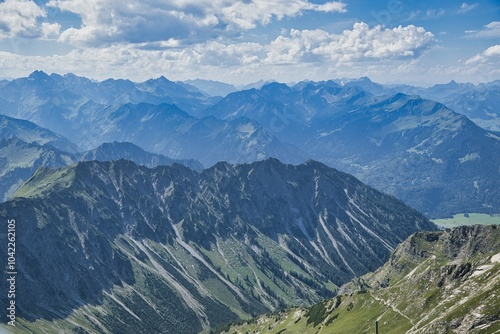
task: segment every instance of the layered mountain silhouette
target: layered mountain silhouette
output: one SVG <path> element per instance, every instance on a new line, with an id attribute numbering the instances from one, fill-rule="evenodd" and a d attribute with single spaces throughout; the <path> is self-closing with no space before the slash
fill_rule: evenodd
<path id="1" fill-rule="evenodd" d="M 91 160 L 106 161 L 125 159 L 133 161 L 143 166 L 152 167 L 163 165 L 182 164 L 195 170 L 202 170 L 203 166 L 198 161 L 190 159 L 178 160 L 169 158 L 163 155 L 150 153 L 131 143 L 121 142 L 105 143 L 94 149 L 80 153 L 76 152 L 76 146 L 67 139 L 48 130 L 37 126 L 31 122 L 12 118 L 0 115 L 0 201 L 8 200 L 39 167 L 60 167 L 69 165 L 79 161 L 87 161 Z"/>
<path id="2" fill-rule="evenodd" d="M 251 119 L 243 118 L 228 122 L 208 117 L 197 118 L 189 115 L 186 111 L 196 114 L 201 110 L 219 100 L 208 97 L 192 86 L 182 83 L 174 83 L 163 77 L 137 84 L 127 80 L 109 80 L 97 82 L 70 74 L 63 76 L 36 71 L 27 78 L 16 79 L 0 88 L 1 104 L 0 113 L 10 116 L 31 121 L 65 137 L 79 146 L 83 150 L 90 150 L 106 142 L 131 142 L 149 151 L 168 156 L 175 159 L 196 159 L 206 166 L 212 165 L 219 161 L 242 162 L 249 162 L 270 157 L 275 157 L 287 162 L 298 163 L 306 160 L 301 152 L 290 145 L 281 143 L 268 131 Z"/>
<path id="3" fill-rule="evenodd" d="M 498 173 L 500 166 L 499 133 L 484 129 L 446 106 L 450 106 L 468 115 L 480 126 L 495 118 L 498 87 L 498 82 L 476 85 L 452 82 L 427 88 L 399 85 L 388 87 L 374 83 L 367 78 L 318 82 L 304 81 L 291 87 L 280 83 L 257 83 L 250 89 L 232 93 L 223 98 L 214 98 L 187 83 L 173 82 L 163 77 L 140 83 L 111 79 L 99 82 L 69 74 L 63 76 L 36 71 L 26 78 L 3 82 L 0 86 L 1 105 L 0 112 L 9 116 L 29 120 L 67 138 L 82 150 L 91 150 L 106 142 L 130 142 L 148 151 L 177 159 L 195 159 L 207 167 L 224 160 L 233 163 L 249 162 L 274 157 L 286 163 L 299 163 L 313 159 L 352 174 L 374 187 L 397 197 L 431 217 L 442 217 L 465 212 L 499 213 Z M 218 86 L 216 82 L 196 81 L 200 83 Z"/>
<path id="4" fill-rule="evenodd" d="M 458 83 L 453 80 L 446 84 L 439 84 L 426 88 L 399 85 L 392 88 L 398 91 L 410 94 L 417 94 L 425 98 L 431 99 L 445 104 L 453 110 L 466 116 L 485 129 L 493 131 L 500 131 L 500 113 L 498 109 L 500 98 L 500 81 L 495 81 L 488 83 L 483 83 L 476 85 L 469 83 Z"/>
<path id="5" fill-rule="evenodd" d="M 76 153 L 78 150 L 77 146 L 64 137 L 49 130 L 41 127 L 31 122 L 25 120 L 13 118 L 4 115 L 0 115 L 0 139 L 11 139 L 16 138 L 28 143 L 36 143 L 36 144 L 49 146 L 56 149 L 70 153 Z"/>
<path id="6" fill-rule="evenodd" d="M 484 130 L 462 115 L 456 113 L 439 103 L 401 93 L 391 96 L 377 97 L 356 86 L 340 85 L 331 81 L 322 83 L 302 83 L 292 87 L 277 83 L 266 85 L 262 89 L 239 92 L 231 94 L 205 112 L 223 119 L 230 119 L 241 116 L 250 117 L 267 126 L 280 141 L 292 143 L 313 158 L 355 175 L 372 186 L 394 195 L 431 216 L 446 216 L 453 212 L 498 212 L 500 200 L 498 190 L 498 173 L 500 166 L 500 143 L 498 134 Z"/>
<path id="7" fill-rule="evenodd" d="M 286 307 L 302 307 L 280 321 L 304 332 L 349 327 L 359 315 L 365 322 L 383 318 L 398 330 L 448 331 L 485 329 L 497 319 L 487 297 L 496 282 L 496 249 L 489 246 L 498 239 L 493 229 L 475 227 L 445 232 L 420 232 L 438 228 L 426 218 L 467 212 L 500 213 L 500 134 L 484 124 L 496 118 L 497 82 L 479 85 L 451 83 L 427 88 L 379 85 L 366 78 L 290 84 L 259 82 L 235 92 L 235 87 L 207 80 L 173 82 L 163 77 L 138 83 L 127 80 L 96 81 L 70 74 L 64 76 L 36 71 L 26 78 L 0 81 L 0 174 L 0 218 L 16 221 L 16 285 L 17 329 L 22 332 L 196 333 Z M 444 310 L 462 290 L 481 292 L 467 294 L 467 305 Z M 283 330 L 267 316 L 256 322 L 274 333 Z M 0 258 L 7 258 L 7 242 L 0 244 Z M 490 285 L 481 280 L 483 271 L 495 279 Z M 437 288 L 419 289 L 439 277 Z M 0 308 L 7 308 L 7 296 L 0 294 Z M 419 297 L 410 305 L 405 293 Z M 341 285 L 340 296 L 315 304 L 333 296 Z M 463 314 L 470 309 L 475 318 Z M 482 298 L 489 303 L 474 303 Z"/>

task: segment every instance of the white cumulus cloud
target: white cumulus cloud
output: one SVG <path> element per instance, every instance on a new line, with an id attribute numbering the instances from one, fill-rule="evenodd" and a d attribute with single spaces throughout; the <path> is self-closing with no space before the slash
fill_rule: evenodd
<path id="1" fill-rule="evenodd" d="M 324 12 L 336 12 L 343 13 L 347 12 L 346 5 L 347 7 L 347 5 L 341 2 L 328 2 L 320 5 L 316 4 L 311 4 L 309 5 L 310 9 L 317 11 Z"/>
<path id="2" fill-rule="evenodd" d="M 466 61 L 465 64 L 472 64 L 484 62 L 494 58 L 500 57 L 500 45 L 495 45 L 490 47 L 481 53 L 474 56 Z"/>
<path id="3" fill-rule="evenodd" d="M 336 12 L 342 13 L 347 11 L 346 4 L 337 1 L 329 2 L 319 5 L 313 4 L 306 0 L 249 0 L 245 1 L 229 0 L 179 0 L 175 1 L 153 0 L 142 1 L 136 0 L 50 0 L 46 5 L 65 11 L 73 13 L 81 17 L 82 23 L 81 27 L 73 27 L 62 32 L 61 40 L 75 45 L 94 46 L 116 43 L 135 43 L 154 42 L 170 40 L 178 40 L 185 44 L 191 44 L 200 41 L 233 34 L 288 17 L 294 17 L 302 14 L 307 11 Z"/>
<path id="4" fill-rule="evenodd" d="M 59 23 L 52 23 L 42 22 L 41 27 L 41 37 L 45 39 L 53 39 L 57 38 L 60 34 L 61 26 Z"/>
<path id="5" fill-rule="evenodd" d="M 332 34 L 322 30 L 291 30 L 290 37 L 280 36 L 268 46 L 268 56 L 266 61 L 270 63 L 289 63 L 320 60 L 329 60 L 335 62 L 349 62 L 361 60 L 368 60 L 419 56 L 418 55 L 432 45 L 435 41 L 434 35 L 423 28 L 410 25 L 405 27 L 401 26 L 392 29 L 388 29 L 378 26 L 371 28 L 365 23 L 355 23 L 352 30 L 346 30 L 341 34 Z"/>
<path id="6" fill-rule="evenodd" d="M 241 42 L 229 39 L 208 40 L 186 45 L 179 45 L 177 40 L 171 39 L 150 43 L 113 43 L 106 46 L 77 48 L 66 54 L 47 56 L 25 56 L 2 53 L 0 57 L 0 66 L 4 71 L 4 76 L 16 72 L 29 73 L 35 69 L 42 69 L 49 72 L 65 73 L 70 72 L 99 79 L 110 77 L 125 77 L 137 80 L 142 80 L 163 75 L 177 80 L 190 79 L 202 76 L 211 79 L 241 83 L 253 80 L 279 78 L 283 80 L 296 81 L 307 79 L 325 79 L 333 77 L 371 75 L 382 76 L 391 69 L 420 58 L 423 51 L 431 47 L 435 41 L 434 35 L 423 28 L 411 25 L 398 27 L 391 29 L 380 26 L 370 27 L 364 23 L 355 23 L 351 28 L 337 34 L 318 29 L 314 30 L 296 30 L 285 31 L 269 43 Z M 46 26 L 46 34 L 56 34 L 59 26 Z"/>
<path id="7" fill-rule="evenodd" d="M 30 0 L 6 0 L 0 3 L 0 39 L 15 37 L 37 38 L 41 36 L 41 29 L 38 23 L 38 18 L 47 16 L 46 15 L 45 11 L 34 2 Z"/>

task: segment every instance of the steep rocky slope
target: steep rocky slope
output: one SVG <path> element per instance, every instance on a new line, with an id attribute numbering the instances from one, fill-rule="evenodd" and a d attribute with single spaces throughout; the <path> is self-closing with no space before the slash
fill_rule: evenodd
<path id="1" fill-rule="evenodd" d="M 378 320 L 380 333 L 499 333 L 500 327 L 500 228 L 493 225 L 460 226 L 452 230 L 435 232 L 418 232 L 412 235 L 399 246 L 384 266 L 374 272 L 355 279 L 341 287 L 336 297 L 307 309 L 294 309 L 285 311 L 278 314 L 265 316 L 248 323 L 233 327 L 226 332 L 233 333 L 375 333 L 375 324 Z"/>
<path id="2" fill-rule="evenodd" d="M 113 162 L 85 162 L 59 169 L 40 168 L 18 192 L 13 199 L 0 205 L 0 219 L 15 219 L 17 223 L 17 268 L 18 306 L 19 326 L 35 331 L 86 331 L 120 333 L 155 332 L 195 333 L 226 322 L 297 304 L 309 305 L 332 295 L 338 286 L 383 264 L 395 247 L 414 231 L 435 228 L 427 219 L 401 202 L 364 185 L 353 177 L 312 161 L 298 166 L 286 165 L 273 159 L 246 165 L 218 164 L 199 173 L 180 165 L 149 169 L 124 160 Z M 5 258 L 7 249 L 1 248 L 0 257 Z M 5 305 L 5 296 L 0 294 L 0 301 Z"/>

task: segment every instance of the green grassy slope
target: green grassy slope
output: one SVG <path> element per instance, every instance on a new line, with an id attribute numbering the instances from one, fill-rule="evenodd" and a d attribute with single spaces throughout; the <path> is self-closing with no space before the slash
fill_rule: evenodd
<path id="1" fill-rule="evenodd" d="M 341 288 L 338 296 L 309 308 L 291 309 L 278 314 L 264 316 L 228 329 L 226 333 L 375 333 L 375 321 L 379 321 L 380 333 L 496 333 L 500 330 L 500 298 L 497 293 L 500 289 L 500 229 L 495 226 L 473 226 L 456 228 L 451 231 L 420 233 L 413 235 L 400 245 L 387 263 L 379 270 L 352 281 Z"/>
<path id="2" fill-rule="evenodd" d="M 469 213 L 471 214 L 464 213 L 466 214 L 457 214 L 452 217 L 453 218 L 436 219 L 432 221 L 439 226 L 446 228 L 451 228 L 464 225 L 487 224 L 493 224 L 500 225 L 500 214 L 495 215 L 475 213 Z"/>

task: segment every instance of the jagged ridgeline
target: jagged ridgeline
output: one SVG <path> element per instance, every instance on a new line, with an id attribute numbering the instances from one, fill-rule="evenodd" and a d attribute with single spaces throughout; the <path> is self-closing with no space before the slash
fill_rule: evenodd
<path id="1" fill-rule="evenodd" d="M 370 188 L 351 176 L 313 161 L 297 166 L 286 165 L 274 159 L 239 165 L 220 163 L 199 173 L 181 165 L 146 168 L 125 160 L 110 162 L 83 162 L 64 168 L 40 168 L 8 202 L 0 204 L 1 220 L 16 219 L 17 311 L 17 330 L 39 332 L 182 333 L 197 333 L 230 321 L 245 318 L 293 305 L 310 305 L 332 296 L 339 286 L 382 265 L 396 246 L 416 230 L 436 229 L 435 225 L 400 201 Z M 6 258 L 6 242 L 2 242 L 0 257 Z M 2 308 L 8 300 L 1 293 Z M 5 240 L 5 230 L 0 236 Z"/>
<path id="2" fill-rule="evenodd" d="M 376 322 L 378 319 L 380 333 L 394 334 L 407 333 L 432 333 L 436 334 L 453 333 L 482 333 L 500 333 L 500 228 L 494 225 L 460 226 L 449 231 L 418 232 L 411 236 L 397 248 L 385 265 L 373 272 L 356 279 L 341 287 L 337 296 L 308 308 L 296 308 L 272 315 L 266 315 L 254 320 L 226 329 L 227 333 L 329 333 L 344 334 L 375 333 Z"/>

